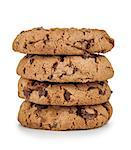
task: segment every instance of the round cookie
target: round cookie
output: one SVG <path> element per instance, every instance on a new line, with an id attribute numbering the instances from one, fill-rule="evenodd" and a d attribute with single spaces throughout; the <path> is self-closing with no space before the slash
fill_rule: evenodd
<path id="1" fill-rule="evenodd" d="M 26 31 L 22 31 L 16 38 L 13 43 L 13 47 L 14 51 L 15 51 L 27 54 L 36 54 L 55 55 L 83 55 L 85 51 L 86 52 L 93 53 L 104 53 L 109 51 L 113 48 L 114 44 L 114 40 L 103 30 L 93 29 L 88 29 L 82 28 L 84 29 L 68 28 L 57 28 L 46 30 L 48 29 L 40 28 L 34 28 L 34 29 Z"/>
<path id="2" fill-rule="evenodd" d="M 70 130 L 83 129 L 87 129 L 96 128 L 102 126 L 107 123 L 112 114 L 112 108 L 110 104 L 111 103 L 105 103 L 100 105 L 88 106 L 67 107 L 40 105 L 25 101 L 21 106 L 19 112 L 18 116 L 18 120 L 21 124 L 23 126 L 31 128 L 45 129 L 50 130 Z"/>
<path id="3" fill-rule="evenodd" d="M 62 84 L 58 83 L 40 82 L 35 80 L 31 80 L 20 78 L 18 85 L 18 93 L 19 97 L 23 98 L 29 101 L 37 104 L 46 105 L 57 105 L 64 106 L 83 105 L 92 105 L 104 103 L 108 101 L 110 97 L 111 93 L 111 91 L 106 81 L 85 83 L 76 83 Z"/>
<path id="4" fill-rule="evenodd" d="M 80 83 L 99 81 L 103 81 L 108 79 L 112 77 L 114 72 L 112 67 L 110 63 L 106 57 L 105 56 L 95 55 L 77 56 L 50 56 L 26 55 L 20 62 L 17 68 L 17 73 L 24 78 L 41 81 L 58 82 L 82 82 Z"/>

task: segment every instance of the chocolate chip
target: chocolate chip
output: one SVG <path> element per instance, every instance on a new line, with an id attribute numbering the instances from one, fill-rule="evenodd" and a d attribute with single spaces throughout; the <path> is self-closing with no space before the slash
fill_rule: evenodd
<path id="1" fill-rule="evenodd" d="M 71 94 L 72 95 L 69 91 L 65 90 L 64 93 L 64 97 L 66 101 L 69 101 L 70 99 Z"/>
<path id="2" fill-rule="evenodd" d="M 39 89 L 39 97 L 43 96 L 46 97 L 47 97 L 48 93 L 45 89 Z"/>
<path id="3" fill-rule="evenodd" d="M 38 110 L 45 109 L 49 108 L 48 107 L 48 105 L 43 105 L 35 104 L 35 108 L 36 106 Z"/>
<path id="4" fill-rule="evenodd" d="M 44 37 L 43 42 L 46 46 L 46 44 L 49 40 L 49 34 L 46 34 L 46 40 Z"/>
<path id="5" fill-rule="evenodd" d="M 40 127 L 42 127 L 42 123 L 40 123 Z"/>
<path id="6" fill-rule="evenodd" d="M 91 53 L 90 58 L 94 58 L 96 63 L 97 63 L 97 59 L 98 55 L 94 54 L 92 54 Z"/>
<path id="7" fill-rule="evenodd" d="M 58 62 L 57 62 L 55 63 L 54 63 L 52 67 L 54 70 L 55 71 L 58 65 Z"/>
<path id="8" fill-rule="evenodd" d="M 109 105 L 108 103 L 103 103 L 102 106 L 108 111 L 106 112 L 110 112 Z"/>
<path id="9" fill-rule="evenodd" d="M 111 95 L 113 93 L 112 89 L 111 91 Z"/>
<path id="10" fill-rule="evenodd" d="M 30 89 L 23 89 L 24 96 L 27 98 L 25 99 L 29 99 L 30 95 L 32 92 L 32 90 Z"/>
<path id="11" fill-rule="evenodd" d="M 84 109 L 81 110 L 81 115 L 83 118 L 91 120 L 92 119 L 96 118 L 97 114 L 95 111 L 95 114 L 92 114 L 88 112 Z"/>
<path id="12" fill-rule="evenodd" d="M 65 75 L 66 75 L 66 72 L 63 73 L 58 77 L 61 78 Z"/>
<path id="13" fill-rule="evenodd" d="M 104 95 L 104 92 L 100 89 L 99 88 L 99 93 L 100 95 Z"/>
<path id="14" fill-rule="evenodd" d="M 97 88 L 95 87 L 88 87 L 87 91 Z"/>
<path id="15" fill-rule="evenodd" d="M 34 75 L 36 78 L 36 73 Z"/>
<path id="16" fill-rule="evenodd" d="M 84 51 L 84 53 L 82 57 L 84 59 L 90 58 L 94 58 L 96 63 L 97 63 L 97 57 L 100 55 L 92 54 L 87 53 L 89 52 Z"/>
<path id="17" fill-rule="evenodd" d="M 77 106 L 77 109 L 76 114 L 81 117 L 85 119 L 89 119 L 90 120 L 96 118 L 97 114 L 97 111 L 93 109 L 93 113 L 87 110 L 83 107 L 79 106 Z M 90 109 L 90 108 L 89 107 L 89 109 Z"/>
<path id="18" fill-rule="evenodd" d="M 31 80 L 30 84 L 31 82 L 31 86 L 35 86 L 38 85 L 39 82 L 35 80 Z"/>
<path id="19" fill-rule="evenodd" d="M 114 40 L 109 38 L 109 43 L 111 43 L 114 47 Z"/>
<path id="20" fill-rule="evenodd" d="M 106 91 L 103 91 L 99 88 L 98 87 L 99 91 L 100 96 L 101 95 L 105 95 L 106 93 Z"/>
<path id="21" fill-rule="evenodd" d="M 91 40 L 86 40 L 84 41 L 86 45 L 86 49 L 88 49 L 93 46 L 94 46 L 94 39 L 89 39 Z"/>
<path id="22" fill-rule="evenodd" d="M 46 88 L 50 85 L 46 82 L 42 82 L 34 80 L 31 80 L 30 84 L 27 86 L 33 86 L 31 88 L 35 90 L 38 90 L 44 87 Z"/>
<path id="23" fill-rule="evenodd" d="M 26 68 L 25 69 L 24 67 L 23 72 L 25 75 Z"/>
<path id="24" fill-rule="evenodd" d="M 83 30 L 83 35 L 85 35 L 85 32 Z"/>
<path id="25" fill-rule="evenodd" d="M 105 84 L 103 83 L 105 82 L 101 81 L 97 83 L 100 84 L 102 86 Z"/>
<path id="26" fill-rule="evenodd" d="M 31 58 L 30 60 L 30 64 L 32 64 L 34 62 L 34 58 Z"/>
<path id="27" fill-rule="evenodd" d="M 73 75 L 77 70 L 78 72 L 78 68 L 76 67 L 74 67 L 73 71 Z"/>
<path id="28" fill-rule="evenodd" d="M 64 62 L 64 56 L 60 56 L 60 62 Z"/>
<path id="29" fill-rule="evenodd" d="M 27 44 L 25 43 L 23 47 L 23 48 L 27 49 Z"/>
<path id="30" fill-rule="evenodd" d="M 51 80 L 53 76 L 54 75 L 51 75 L 47 77 L 49 78 L 47 79 Z"/>
<path id="31" fill-rule="evenodd" d="M 76 115 L 80 116 L 81 114 L 81 110 L 82 106 L 76 106 L 77 109 L 76 114 Z"/>
<path id="32" fill-rule="evenodd" d="M 33 41 L 29 41 L 28 44 L 33 44 L 34 42 Z"/>
<path id="33" fill-rule="evenodd" d="M 49 34 L 46 34 L 47 39 L 49 42 Z"/>

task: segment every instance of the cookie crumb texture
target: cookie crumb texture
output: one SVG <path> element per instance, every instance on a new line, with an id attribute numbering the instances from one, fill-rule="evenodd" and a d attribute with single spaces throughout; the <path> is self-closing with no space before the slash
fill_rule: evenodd
<path id="1" fill-rule="evenodd" d="M 26 127 L 33 128 L 43 129 L 50 130 L 70 130 L 83 129 L 87 129 L 96 128 L 102 126 L 107 123 L 112 114 L 112 108 L 110 104 L 111 103 L 105 103 L 100 105 L 90 106 L 85 106 L 69 107 L 51 106 L 34 104 L 30 102 L 25 101 L 21 106 L 18 116 L 18 119 L 21 124 L 22 125 Z"/>
<path id="2" fill-rule="evenodd" d="M 97 55 L 86 55 L 82 57 L 83 56 L 46 56 L 30 55 L 26 55 L 20 62 L 17 68 L 17 73 L 24 78 L 41 81 L 58 82 L 82 82 L 80 83 L 99 81 L 104 81 L 112 77 L 114 73 L 113 69 L 110 63 L 106 57 L 105 56 Z"/>
<path id="3" fill-rule="evenodd" d="M 60 28 L 49 29 L 49 30 L 42 28 L 34 28 L 34 29 L 26 31 L 21 32 L 16 38 L 13 43 L 13 47 L 14 51 L 15 51 L 27 54 L 36 54 L 55 55 L 82 55 L 86 52 L 93 53 L 104 53 L 109 51 L 113 48 L 114 44 L 114 40 L 103 30 L 93 29 L 84 29 L 69 28 L 71 29 L 64 28 L 60 29 Z"/>
<path id="4" fill-rule="evenodd" d="M 62 84 L 56 83 L 42 82 L 20 78 L 18 85 L 18 93 L 19 97 L 26 99 L 26 100 L 37 104 L 46 105 L 57 105 L 64 106 L 83 105 L 92 105 L 104 103 L 108 101 L 110 97 L 111 93 L 111 91 L 106 81 L 97 82 L 87 83 L 76 83 Z"/>

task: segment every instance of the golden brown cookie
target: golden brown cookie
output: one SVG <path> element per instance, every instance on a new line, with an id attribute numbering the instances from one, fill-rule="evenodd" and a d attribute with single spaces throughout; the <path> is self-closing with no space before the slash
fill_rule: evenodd
<path id="1" fill-rule="evenodd" d="M 114 40 L 103 30 L 93 29 L 88 29 L 64 28 L 60 29 L 62 28 L 49 29 L 49 30 L 42 28 L 34 28 L 34 29 L 26 31 L 21 32 L 16 38 L 13 43 L 13 47 L 14 51 L 15 51 L 28 54 L 36 54 L 55 55 L 82 55 L 86 52 L 93 53 L 104 53 L 109 51 L 113 48 L 114 44 Z"/>
<path id="2" fill-rule="evenodd" d="M 28 55 L 22 59 L 19 64 L 17 69 L 17 73 L 24 78 L 41 81 L 58 82 L 79 82 L 83 83 L 88 82 L 103 81 L 108 79 L 112 77 L 114 72 L 112 67 L 110 63 L 106 57 L 105 56 L 95 55 L 88 55 L 83 57 L 81 56 L 44 56 L 32 55 Z"/>
<path id="3" fill-rule="evenodd" d="M 107 123 L 112 114 L 112 105 L 111 107 L 110 103 L 105 103 L 100 105 L 88 106 L 66 107 L 64 106 L 51 106 L 34 104 L 30 102 L 25 101 L 21 106 L 19 111 L 18 118 L 19 121 L 23 126 L 31 128 L 45 129 L 50 130 L 68 130 L 83 129 L 87 129 L 96 128 L 102 126 Z"/>
<path id="4" fill-rule="evenodd" d="M 83 105 L 92 105 L 104 103 L 108 101 L 110 97 L 111 93 L 111 91 L 106 81 L 97 82 L 83 83 L 77 83 L 61 84 L 57 83 L 41 82 L 35 80 L 31 80 L 20 78 L 18 85 L 18 93 L 19 97 L 26 99 L 26 100 L 37 104 L 46 105 L 57 105 L 64 106 Z"/>

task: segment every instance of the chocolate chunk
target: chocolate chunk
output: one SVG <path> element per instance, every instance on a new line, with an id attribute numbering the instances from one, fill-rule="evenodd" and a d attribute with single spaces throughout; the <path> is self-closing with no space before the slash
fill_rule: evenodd
<path id="1" fill-rule="evenodd" d="M 70 99 L 70 95 L 73 95 L 71 93 L 66 90 L 64 92 L 64 97 L 66 101 L 69 101 Z"/>
<path id="2" fill-rule="evenodd" d="M 27 44 L 25 43 L 23 47 L 23 48 L 27 49 Z"/>
<path id="3" fill-rule="evenodd" d="M 88 87 L 87 91 L 97 88 L 95 87 L 89 86 L 91 87 Z"/>
<path id="4" fill-rule="evenodd" d="M 54 70 L 55 71 L 58 65 L 58 62 L 57 62 L 55 63 L 54 63 L 52 67 Z"/>
<path id="5" fill-rule="evenodd" d="M 103 103 L 102 106 L 108 111 L 106 112 L 110 112 L 109 105 L 108 103 Z"/>
<path id="6" fill-rule="evenodd" d="M 54 75 L 51 75 L 47 77 L 49 78 L 47 79 L 51 80 L 53 76 Z"/>
<path id="7" fill-rule="evenodd" d="M 46 46 L 46 44 L 49 40 L 49 34 L 46 34 L 46 39 L 43 39 L 43 42 Z"/>
<path id="8" fill-rule="evenodd" d="M 36 73 L 34 75 L 36 78 Z"/>
<path id="9" fill-rule="evenodd" d="M 88 120 L 96 118 L 97 114 L 95 111 L 95 113 L 91 113 L 87 111 L 84 109 L 82 109 L 81 112 L 81 116 L 86 119 L 90 119 Z"/>
<path id="10" fill-rule="evenodd" d="M 25 69 L 24 67 L 23 72 L 25 75 L 26 68 Z"/>
<path id="11" fill-rule="evenodd" d="M 97 82 L 102 86 L 104 85 L 104 82 L 103 81 L 99 81 L 101 82 Z"/>
<path id="12" fill-rule="evenodd" d="M 66 72 L 63 72 L 59 77 L 61 79 L 65 74 L 66 76 Z"/>
<path id="13" fill-rule="evenodd" d="M 42 123 L 40 123 L 40 127 L 42 127 Z"/>
<path id="14" fill-rule="evenodd" d="M 99 93 L 100 95 L 104 95 L 104 92 L 100 89 L 99 88 Z"/>
<path id="15" fill-rule="evenodd" d="M 85 119 L 89 119 L 90 120 L 96 118 L 97 114 L 97 111 L 93 109 L 93 110 L 90 111 L 90 107 L 89 110 L 87 110 L 83 107 L 79 106 L 77 106 L 77 109 L 76 114 L 81 117 Z"/>
<path id="16" fill-rule="evenodd" d="M 60 62 L 64 62 L 64 56 L 60 56 Z"/>
<path id="17" fill-rule="evenodd" d="M 29 81 L 29 86 L 31 83 L 31 86 L 35 86 L 39 84 L 39 81 L 33 80 L 32 79 L 30 83 Z"/>
<path id="18" fill-rule="evenodd" d="M 48 105 L 43 105 L 35 104 L 35 108 L 36 106 L 38 110 L 45 109 L 49 108 L 48 107 Z"/>
<path id="19" fill-rule="evenodd" d="M 73 71 L 73 75 L 77 70 L 78 72 L 78 68 L 76 67 L 74 67 Z"/>
<path id="20" fill-rule="evenodd" d="M 114 47 L 114 40 L 110 38 L 108 39 L 109 43 L 111 43 Z"/>
<path id="21" fill-rule="evenodd" d="M 84 55 L 81 57 L 84 59 L 90 58 L 94 58 L 96 63 L 97 63 L 97 57 L 100 55 L 94 54 L 89 54 L 88 52 L 84 51 Z"/>
<path id="22" fill-rule="evenodd" d="M 47 97 L 48 93 L 45 89 L 40 89 L 39 92 L 39 97 L 43 96 L 46 97 Z"/>
<path id="23" fill-rule="evenodd" d="M 86 49 L 88 49 L 93 46 L 94 46 L 94 39 L 89 39 L 91 40 L 86 40 L 84 41 L 86 45 Z"/>
<path id="24" fill-rule="evenodd" d="M 49 42 L 49 34 L 46 34 L 46 37 Z"/>
<path id="25" fill-rule="evenodd" d="M 76 114 L 76 115 L 80 116 L 81 114 L 81 110 L 82 106 L 76 106 L 77 109 Z"/>
<path id="26" fill-rule="evenodd" d="M 34 58 L 31 58 L 30 60 L 30 64 L 32 64 L 34 62 Z"/>
<path id="27" fill-rule="evenodd" d="M 25 99 L 29 99 L 30 95 L 32 92 L 32 90 L 30 89 L 23 89 L 24 96 L 27 98 Z"/>
<path id="28" fill-rule="evenodd" d="M 33 44 L 34 42 L 33 41 L 29 41 L 28 44 Z"/>
<path id="29" fill-rule="evenodd" d="M 34 80 L 31 80 L 30 84 L 27 86 L 32 86 L 29 88 L 35 89 L 33 90 L 38 90 L 44 87 L 46 88 L 50 85 L 46 82 L 42 82 Z"/>
<path id="30" fill-rule="evenodd" d="M 85 35 L 85 32 L 83 30 L 83 35 Z"/>
<path id="31" fill-rule="evenodd" d="M 105 95 L 106 94 L 106 90 L 103 91 L 99 88 L 98 88 L 100 96 L 101 95 Z"/>

